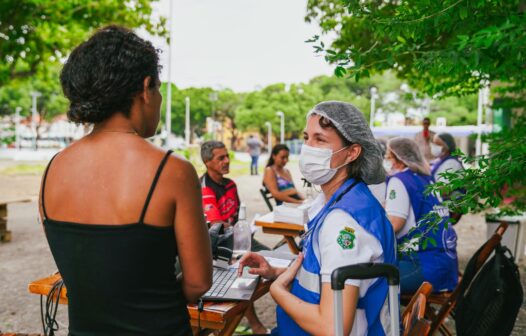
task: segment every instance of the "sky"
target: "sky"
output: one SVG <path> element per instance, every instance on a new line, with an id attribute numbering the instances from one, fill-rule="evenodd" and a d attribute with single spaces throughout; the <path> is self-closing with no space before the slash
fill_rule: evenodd
<path id="1" fill-rule="evenodd" d="M 315 55 L 311 45 L 303 42 L 321 31 L 315 24 L 308 24 L 304 22 L 307 0 L 172 0 L 172 70 L 172 82 L 181 88 L 192 87 L 211 87 L 215 89 L 230 88 L 238 92 L 254 90 L 276 82 L 292 83 L 305 82 L 314 77 L 319 75 L 332 73 L 332 67 L 326 63 L 322 57 Z M 161 59 L 163 66 L 162 80 L 166 82 L 168 71 L 168 46 L 159 38 L 150 38 L 156 46 L 162 50 Z M 155 9 L 155 15 L 162 14 L 166 17 L 170 10 L 169 0 L 161 0 Z"/>

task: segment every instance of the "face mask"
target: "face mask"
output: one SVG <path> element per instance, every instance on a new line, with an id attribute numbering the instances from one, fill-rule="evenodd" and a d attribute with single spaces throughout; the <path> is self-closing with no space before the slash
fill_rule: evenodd
<path id="1" fill-rule="evenodd" d="M 302 174 L 308 181 L 316 185 L 322 185 L 331 180 L 336 173 L 338 169 L 346 165 L 347 163 L 335 168 L 330 168 L 331 159 L 333 155 L 347 148 L 347 146 L 333 153 L 331 149 L 314 147 L 303 144 L 301 150 L 299 161 L 299 167 Z"/>
<path id="2" fill-rule="evenodd" d="M 392 171 L 393 169 L 393 165 L 392 161 L 385 159 L 383 161 L 383 166 L 386 172 L 388 173 Z"/>
<path id="3" fill-rule="evenodd" d="M 431 154 L 436 157 L 439 157 L 441 155 L 442 151 L 442 146 L 438 146 L 438 145 L 432 143 L 430 146 Z"/>

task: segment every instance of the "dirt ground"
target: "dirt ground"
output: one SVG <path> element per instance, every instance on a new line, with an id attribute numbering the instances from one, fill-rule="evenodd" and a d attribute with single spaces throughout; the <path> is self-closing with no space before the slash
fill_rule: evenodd
<path id="1" fill-rule="evenodd" d="M 12 331 L 29 333 L 41 332 L 40 306 L 39 297 L 28 293 L 27 286 L 30 281 L 49 275 L 55 271 L 56 267 L 49 250 L 43 231 L 37 222 L 37 203 L 35 202 L 15 204 L 9 206 L 8 228 L 12 231 L 13 237 L 12 241 L 7 243 L 0 243 L 0 331 Z M 458 251 L 461 265 L 465 265 L 466 261 L 486 239 L 486 226 L 481 215 L 470 215 L 464 217 L 456 227 L 459 238 Z M 0 198 L 37 197 L 40 179 L 38 175 L 0 175 Z M 258 191 L 261 184 L 261 176 L 242 176 L 235 179 L 238 185 L 241 199 L 247 204 L 248 215 L 251 219 L 256 213 L 264 214 L 268 211 Z M 275 327 L 275 305 L 270 296 L 266 296 L 256 302 L 256 310 L 263 323 L 268 327 Z M 523 304 L 513 335 L 526 335 L 526 310 Z M 66 335 L 67 327 L 67 311 L 66 306 L 60 306 L 57 318 L 61 329 L 58 335 Z M 267 245 L 272 246 L 281 238 L 256 232 L 256 238 Z M 525 289 L 525 268 L 523 262 L 520 267 L 523 285 Z M 299 178 L 299 172 L 291 167 L 294 177 Z M 0 167 L 7 164 L 0 162 Z"/>

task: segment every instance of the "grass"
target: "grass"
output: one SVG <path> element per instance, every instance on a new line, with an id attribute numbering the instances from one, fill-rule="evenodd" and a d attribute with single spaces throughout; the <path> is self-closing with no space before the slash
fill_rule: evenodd
<path id="1" fill-rule="evenodd" d="M 16 165 L 0 169 L 0 174 L 9 175 L 42 175 L 47 165 L 43 164 L 19 164 L 17 165 Z"/>
<path id="2" fill-rule="evenodd" d="M 19 164 L 0 169 L 0 174 L 5 175 L 39 175 L 43 174 L 46 166 L 45 164 Z M 241 176 L 245 176 L 250 174 L 250 163 L 237 160 L 233 159 L 235 160 L 231 160 L 230 167 L 230 173 L 226 176 L 230 178 L 235 178 Z M 201 162 L 200 158 L 190 160 L 196 169 L 199 176 L 203 175 L 206 170 L 205 165 Z M 260 166 L 259 168 L 261 175 L 264 168 L 260 161 Z"/>

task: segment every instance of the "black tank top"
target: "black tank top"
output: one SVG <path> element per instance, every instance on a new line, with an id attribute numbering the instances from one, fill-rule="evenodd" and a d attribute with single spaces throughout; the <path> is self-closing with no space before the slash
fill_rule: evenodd
<path id="1" fill-rule="evenodd" d="M 160 175 L 170 153 L 169 151 L 160 164 L 145 201 L 138 223 L 121 225 L 97 225 L 58 221 L 49 218 L 46 212 L 44 199 L 45 185 L 50 162 L 44 176 L 42 191 L 42 208 L 44 216 L 44 226 L 50 249 L 67 288 L 70 335 L 191 335 L 189 316 L 181 286 L 176 280 L 175 267 L 177 253 L 175 236 L 173 227 L 160 227 L 148 225 L 143 222 L 150 200 Z"/>

